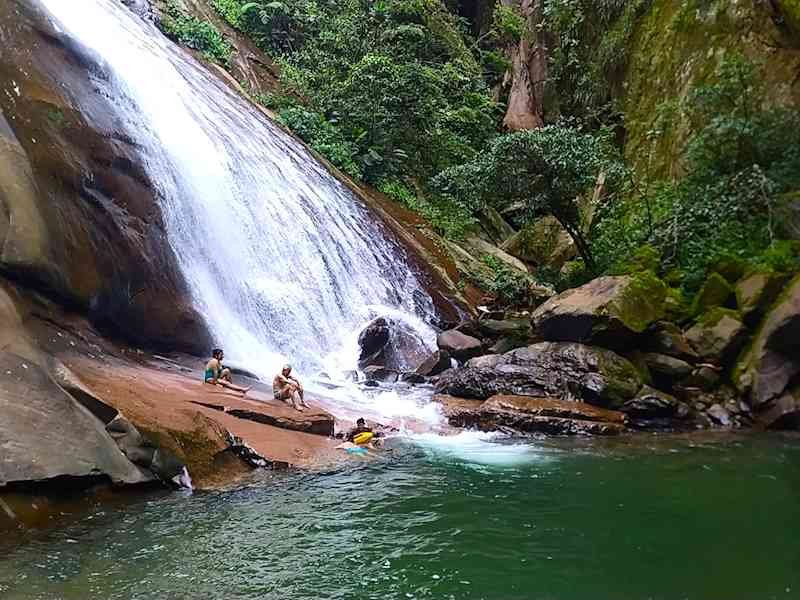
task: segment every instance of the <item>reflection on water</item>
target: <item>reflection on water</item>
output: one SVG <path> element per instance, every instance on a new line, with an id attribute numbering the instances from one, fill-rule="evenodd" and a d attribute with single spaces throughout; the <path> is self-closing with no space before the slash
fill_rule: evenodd
<path id="1" fill-rule="evenodd" d="M 467 598 L 545 600 L 760 600 L 800 598 L 800 542 L 794 532 L 800 516 L 800 441 L 784 437 L 640 438 L 629 440 L 551 440 L 520 446 L 469 434 L 448 439 L 426 437 L 400 443 L 383 460 L 328 474 L 267 474 L 253 487 L 224 492 L 157 497 L 122 508 L 99 509 L 60 529 L 30 534 L 24 544 L 0 551 L 0 597 L 16 599 L 382 598 Z"/>

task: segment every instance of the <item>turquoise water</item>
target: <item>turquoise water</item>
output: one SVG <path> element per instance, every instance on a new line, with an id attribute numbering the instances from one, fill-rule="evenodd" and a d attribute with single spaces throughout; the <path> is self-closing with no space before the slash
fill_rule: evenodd
<path id="1" fill-rule="evenodd" d="M 399 445 L 382 460 L 326 474 L 263 474 L 248 487 L 224 492 L 151 496 L 121 508 L 95 510 L 55 529 L 28 533 L 22 542 L 0 544 L 0 597 L 11 599 L 228 599 L 407 598 L 523 600 L 759 600 L 800 598 L 800 440 L 788 437 L 689 437 L 602 441 L 569 440 L 514 446 L 467 434 L 451 440 L 431 437 Z"/>

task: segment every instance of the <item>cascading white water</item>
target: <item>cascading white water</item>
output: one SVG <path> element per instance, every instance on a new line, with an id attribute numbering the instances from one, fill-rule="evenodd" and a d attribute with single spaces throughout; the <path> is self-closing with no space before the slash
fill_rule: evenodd
<path id="1" fill-rule="evenodd" d="M 152 180 L 159 186 L 169 238 L 197 305 L 205 316 L 210 328 L 231 359 L 268 378 L 286 358 L 309 369 L 323 369 L 331 359 L 343 368 L 355 360 L 354 332 L 370 318 L 389 309 L 403 315 L 429 344 L 433 333 L 420 317 L 433 312 L 432 301 L 410 270 L 401 247 L 387 239 L 381 227 L 352 194 L 295 141 L 159 33 L 156 28 L 128 11 L 116 0 L 40 0 L 65 32 L 93 50 L 105 61 L 114 84 L 130 102 L 119 104 L 119 116 L 135 140 L 142 145 Z"/>

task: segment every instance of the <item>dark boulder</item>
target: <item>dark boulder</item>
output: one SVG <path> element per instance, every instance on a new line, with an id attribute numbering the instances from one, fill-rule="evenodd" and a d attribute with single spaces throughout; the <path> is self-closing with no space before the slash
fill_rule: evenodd
<path id="1" fill-rule="evenodd" d="M 709 391 L 714 389 L 719 386 L 721 379 L 720 368 L 709 364 L 700 364 L 693 370 L 691 374 L 683 383 L 689 387 L 697 387 L 704 391 Z"/>
<path id="2" fill-rule="evenodd" d="M 650 331 L 645 336 L 642 341 L 642 348 L 647 352 L 657 353 L 678 358 L 682 360 L 691 362 L 697 359 L 697 354 L 688 342 L 679 327 L 672 323 L 666 322 L 660 322 Z"/>
<path id="3" fill-rule="evenodd" d="M 487 319 L 482 319 L 477 322 L 477 326 L 482 336 L 494 339 L 505 336 L 512 336 L 521 338 L 525 338 L 531 334 L 531 322 L 527 319 L 507 319 L 503 320 Z"/>
<path id="4" fill-rule="evenodd" d="M 463 333 L 457 330 L 450 330 L 438 334 L 437 342 L 439 349 L 445 351 L 452 357 L 461 361 L 466 360 L 481 354 L 483 347 L 481 340 Z"/>
<path id="5" fill-rule="evenodd" d="M 385 362 L 384 350 L 389 343 L 390 335 L 389 324 L 385 318 L 377 318 L 368 324 L 359 334 L 358 341 L 360 352 L 358 363 L 360 368 L 379 363 Z"/>
<path id="6" fill-rule="evenodd" d="M 678 358 L 667 355 L 655 353 L 643 353 L 642 358 L 648 369 L 656 378 L 660 377 L 668 380 L 679 380 L 684 378 L 691 374 L 692 370 L 692 366 L 688 363 Z"/>
<path id="7" fill-rule="evenodd" d="M 688 416 L 690 411 L 689 406 L 672 396 L 648 386 L 644 386 L 634 399 L 627 401 L 620 409 L 633 418 L 642 420 L 684 418 Z"/>
<path id="8" fill-rule="evenodd" d="M 512 350 L 529 345 L 532 341 L 519 337 L 501 337 L 487 350 L 492 354 L 503 354 Z"/>
<path id="9" fill-rule="evenodd" d="M 449 353 L 444 350 L 438 350 L 429 356 L 415 371 L 416 374 L 425 377 L 437 376 L 451 367 L 451 359 Z"/>
<path id="10" fill-rule="evenodd" d="M 360 349 L 358 364 L 361 369 L 371 366 L 379 366 L 398 371 L 414 370 L 423 362 L 429 351 L 424 341 L 413 328 L 399 320 L 381 317 L 374 320 L 367 325 L 359 335 L 358 342 Z"/>
<path id="11" fill-rule="evenodd" d="M 565 291 L 542 304 L 531 316 L 538 335 L 549 341 L 566 341 L 597 344 L 609 347 L 622 347 L 636 334 L 644 332 L 649 326 L 663 317 L 666 287 L 659 279 L 643 273 L 635 276 L 600 277 L 578 288 Z"/>
<path id="12" fill-rule="evenodd" d="M 465 368 L 449 370 L 442 375 L 436 385 L 436 392 L 467 398 L 485 399 L 497 394 L 558 398 L 575 397 L 591 404 L 602 406 L 621 406 L 627 400 L 633 398 L 642 386 L 642 377 L 629 361 L 609 350 L 570 343 L 552 343 L 544 342 L 509 352 L 503 355 L 491 355 L 472 359 Z"/>

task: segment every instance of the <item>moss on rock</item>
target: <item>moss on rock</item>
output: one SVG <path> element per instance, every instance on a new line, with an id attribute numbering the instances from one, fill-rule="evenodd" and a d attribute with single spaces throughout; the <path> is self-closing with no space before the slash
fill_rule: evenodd
<path id="1" fill-rule="evenodd" d="M 726 303 L 733 293 L 733 288 L 723 276 L 717 273 L 712 273 L 707 279 L 703 286 L 697 294 L 693 302 L 691 311 L 693 315 L 699 315 L 705 313 L 714 308 L 722 306 Z"/>
<path id="2" fill-rule="evenodd" d="M 627 284 L 610 304 L 608 308 L 609 314 L 619 319 L 629 329 L 637 333 L 642 332 L 653 323 L 663 317 L 665 312 L 665 301 L 667 294 L 667 287 L 660 279 L 650 272 L 644 271 L 630 276 Z"/>
<path id="3" fill-rule="evenodd" d="M 795 49 L 774 42 L 780 35 L 769 11 L 760 3 L 722 0 L 653 0 L 649 10 L 639 22 L 629 50 L 630 59 L 623 87 L 622 109 L 626 116 L 627 139 L 625 153 L 640 173 L 677 178 L 682 172 L 681 155 L 691 132 L 688 116 L 680 109 L 692 89 L 712 81 L 718 66 L 725 57 L 743 53 L 760 67 L 758 76 L 763 81 L 766 93 L 762 99 L 765 107 L 782 105 L 797 106 L 800 102 L 800 87 L 794 85 L 800 59 Z M 800 0 L 777 0 L 790 28 L 800 26 Z"/>

